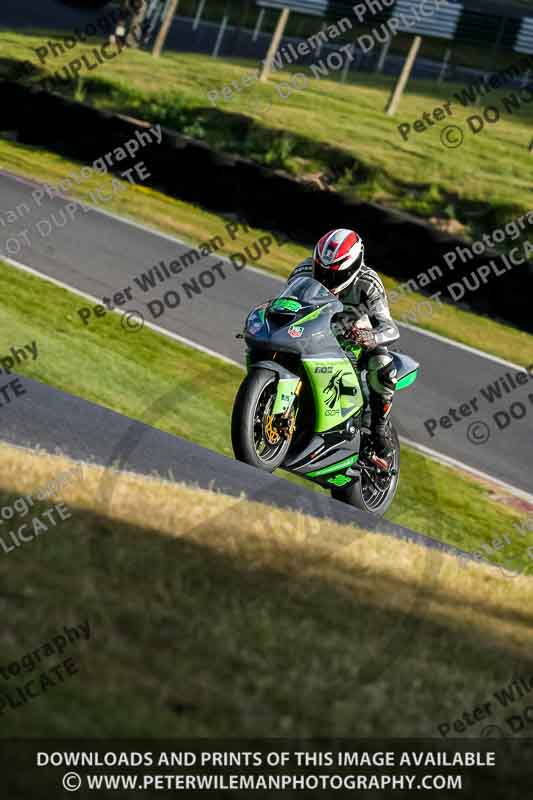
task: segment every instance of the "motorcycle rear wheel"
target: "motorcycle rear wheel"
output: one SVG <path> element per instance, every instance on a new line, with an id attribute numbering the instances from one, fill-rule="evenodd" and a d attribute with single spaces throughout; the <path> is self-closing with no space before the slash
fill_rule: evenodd
<path id="1" fill-rule="evenodd" d="M 362 470 L 355 482 L 345 489 L 332 489 L 331 493 L 333 498 L 376 516 L 383 516 L 392 504 L 397 490 L 400 472 L 400 445 L 398 435 L 391 422 L 389 433 L 393 450 L 392 462 L 389 477 L 384 472 L 378 477 Z"/>

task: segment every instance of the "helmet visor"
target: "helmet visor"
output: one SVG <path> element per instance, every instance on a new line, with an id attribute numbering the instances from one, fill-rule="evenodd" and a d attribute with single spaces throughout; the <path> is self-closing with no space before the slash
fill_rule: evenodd
<path id="1" fill-rule="evenodd" d="M 343 263 L 348 260 L 349 256 L 343 259 L 332 266 L 324 266 L 317 257 L 314 261 L 314 275 L 315 279 L 321 282 L 330 292 L 334 292 L 341 286 L 355 276 L 362 266 L 363 256 L 363 252 L 361 252 L 357 259 L 348 268 L 342 269 Z"/>

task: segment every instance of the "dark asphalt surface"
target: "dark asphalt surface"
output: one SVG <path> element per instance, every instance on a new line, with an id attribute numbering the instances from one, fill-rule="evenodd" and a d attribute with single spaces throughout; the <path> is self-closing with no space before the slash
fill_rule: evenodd
<path id="1" fill-rule="evenodd" d="M 25 377 L 18 377 L 27 393 L 2 406 L 2 440 L 21 446 L 41 449 L 51 453 L 61 453 L 74 459 L 147 475 L 156 475 L 219 491 L 239 498 L 244 492 L 248 499 L 265 504 L 300 511 L 317 518 L 361 527 L 365 530 L 385 533 L 435 549 L 461 555 L 471 561 L 470 556 L 457 549 L 384 520 L 378 520 L 332 499 L 327 495 L 298 487 L 282 478 L 270 475 L 147 425 Z M 152 398 L 150 408 L 154 411 L 176 403 L 182 392 L 178 382 L 164 398 Z M 111 508 L 112 494 L 117 484 L 106 484 L 102 488 L 102 496 Z M 319 535 L 328 535 L 326 522 L 320 525 Z M 424 569 L 431 570 L 429 560 Z"/>
<path id="2" fill-rule="evenodd" d="M 94 211 L 78 211 L 73 220 L 62 227 L 53 226 L 55 221 L 63 222 L 60 212 L 65 205 L 65 199 L 43 200 L 39 208 L 30 196 L 35 186 L 0 173 L 0 224 L 0 252 L 43 273 L 99 298 L 130 287 L 132 299 L 122 308 L 140 311 L 147 320 L 239 362 L 243 362 L 242 343 L 235 338 L 249 309 L 254 305 L 277 294 L 282 284 L 278 279 L 247 269 L 237 272 L 232 265 L 213 256 L 203 259 L 145 293 L 136 285 L 134 278 L 162 261 L 167 264 L 187 252 L 191 247 Z M 402 326 L 400 349 L 416 358 L 422 365 L 421 375 L 413 387 L 398 394 L 395 403 L 395 415 L 401 435 L 528 492 L 532 492 L 533 379 L 491 404 L 481 395 L 481 389 L 515 369 Z M 496 411 L 508 411 L 510 405 L 519 401 L 523 404 L 524 419 L 512 419 L 504 430 L 499 430 L 493 416 Z M 156 317 L 150 311 L 150 301 L 161 300 L 169 290 L 178 293 L 180 304 Z M 447 421 L 430 435 L 423 422 L 430 418 L 438 420 L 449 413 L 450 408 L 456 409 L 460 421 Z M 476 424 L 470 435 L 472 439 L 488 431 L 479 422 L 488 425 L 489 440 L 483 445 L 468 439 L 469 426 Z M 471 416 L 461 417 L 459 407 L 472 401 L 477 400 L 477 413 L 470 405 Z M 12 224 L 6 222 L 7 211 L 18 206 L 21 213 Z M 195 278 L 201 291 L 199 295 L 185 289 Z M 77 315 L 69 324 L 79 328 L 83 323 Z M 88 324 L 97 325 L 100 321 L 92 314 Z M 91 307 L 91 303 L 80 299 L 80 306 Z M 520 406 L 514 406 L 516 417 L 522 413 Z M 49 221 L 40 225 L 43 237 L 36 226 L 43 220 Z M 31 209 L 29 213 L 21 206 L 23 202 Z M 20 252 L 12 240 L 18 239 Z M 234 250 L 240 250 L 237 238 Z"/>

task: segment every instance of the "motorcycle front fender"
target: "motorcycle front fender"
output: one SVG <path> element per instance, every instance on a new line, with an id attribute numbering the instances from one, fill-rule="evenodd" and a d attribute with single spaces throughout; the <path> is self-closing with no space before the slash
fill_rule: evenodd
<path id="1" fill-rule="evenodd" d="M 260 368 L 268 370 L 278 375 L 277 392 L 272 411 L 272 415 L 288 413 L 292 408 L 296 395 L 297 388 L 300 382 L 300 378 L 281 365 L 271 360 L 266 360 L 253 363 L 249 369 L 255 369 Z"/>

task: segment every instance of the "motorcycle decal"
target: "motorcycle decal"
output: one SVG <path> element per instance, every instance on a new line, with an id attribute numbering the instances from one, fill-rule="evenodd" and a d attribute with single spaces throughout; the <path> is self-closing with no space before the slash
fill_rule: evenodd
<path id="1" fill-rule="evenodd" d="M 288 334 L 293 338 L 299 338 L 302 336 L 303 332 L 303 328 L 298 326 L 291 326 L 288 330 Z"/>
<path id="2" fill-rule="evenodd" d="M 328 483 L 335 485 L 336 487 L 340 487 L 344 486 L 348 483 L 350 483 L 352 479 L 345 475 L 340 474 L 332 478 L 328 479 Z"/>
<path id="3" fill-rule="evenodd" d="M 350 467 L 358 460 L 359 456 L 356 454 L 345 459 L 341 461 L 323 468 L 307 473 L 306 476 L 311 478 L 318 477 L 329 474 L 333 472 L 339 472 L 341 469 Z"/>
<path id="4" fill-rule="evenodd" d="M 359 386 L 359 382 L 351 364 L 345 356 L 320 359 L 314 358 L 302 359 L 312 389 L 316 412 L 315 432 L 320 433 L 330 430 L 358 412 L 362 407 L 364 402 Z"/>
<path id="5" fill-rule="evenodd" d="M 319 316 L 321 312 L 321 308 L 319 308 L 312 312 L 311 312 L 305 316 L 298 320 L 299 324 L 305 324 L 303 323 L 309 322 L 315 319 Z"/>
<path id="6" fill-rule="evenodd" d="M 271 307 L 272 310 L 281 311 L 297 312 L 303 307 L 299 301 L 285 298 L 279 298 L 272 302 Z"/>
<path id="7" fill-rule="evenodd" d="M 343 370 L 339 369 L 332 377 L 329 382 L 323 390 L 327 406 L 331 409 L 336 405 L 341 393 L 340 382 L 343 375 Z"/>

